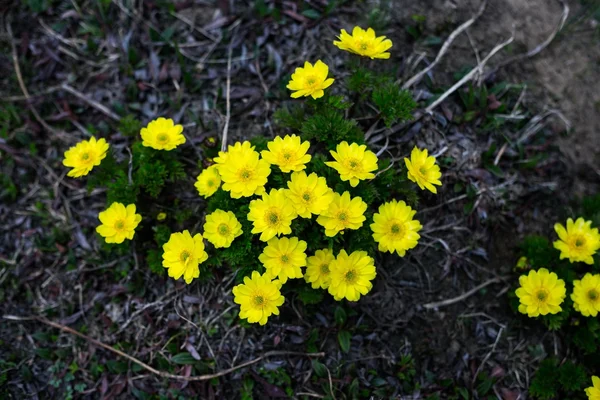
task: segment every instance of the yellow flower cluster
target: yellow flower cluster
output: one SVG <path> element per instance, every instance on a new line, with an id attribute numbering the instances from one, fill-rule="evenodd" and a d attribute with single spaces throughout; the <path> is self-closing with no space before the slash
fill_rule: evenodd
<path id="1" fill-rule="evenodd" d="M 310 219 L 314 216 L 328 238 L 347 231 L 361 228 L 366 220 L 367 204 L 358 196 L 352 197 L 350 192 L 337 193 L 328 187 L 326 178 L 304 172 L 312 157 L 309 153 L 310 143 L 295 135 L 275 138 L 266 145 L 268 149 L 258 153 L 249 142 L 237 142 L 213 159 L 215 164 L 205 169 L 198 175 L 195 186 L 199 194 L 207 199 L 221 189 L 228 192 L 232 198 L 261 196 L 250 201 L 247 218 L 252 224 L 252 232 L 267 244 L 259 258 L 266 271 L 263 275 L 254 273 L 234 290 L 235 301 L 242 306 L 240 315 L 250 321 L 264 324 L 283 302 L 279 288 L 290 279 L 303 278 L 315 288 L 326 289 L 337 300 L 356 301 L 371 290 L 376 273 L 374 260 L 363 251 L 355 251 L 349 254 L 343 249 L 335 256 L 331 249 L 322 249 L 307 257 L 307 243 L 296 237 L 280 237 L 292 234 L 291 223 L 298 217 Z M 204 243 L 204 238 L 216 248 L 229 248 L 236 238 L 242 235 L 242 226 L 233 212 L 218 209 L 207 216 L 203 228 L 204 232 L 193 235 L 187 231 L 173 233 L 163 247 L 163 265 L 174 279 L 182 278 L 188 284 L 200 275 L 199 265 L 208 258 Z M 417 212 L 402 201 L 393 200 L 380 206 L 370 225 L 373 237 L 382 252 L 396 252 L 400 257 L 416 246 L 420 237 L 418 233 L 422 226 L 414 217 Z M 378 168 L 378 157 L 365 146 L 343 141 L 330 153 L 333 159 L 325 164 L 338 172 L 341 180 L 355 187 L 362 181 L 373 179 Z M 113 203 L 109 208 L 99 214 L 100 223 L 96 230 L 109 243 L 119 243 L 132 239 L 142 218 L 134 204 Z M 77 145 L 65 153 L 64 164 L 73 168 L 69 176 L 84 176 L 107 155 L 108 145 L 104 140 L 92 138 Z M 141 130 L 142 144 L 158 150 L 169 151 L 184 143 L 183 128 L 169 119 L 159 118 Z M 407 160 L 408 177 L 420 186 L 435 190 L 432 184 L 439 184 L 440 173 L 434 158 L 415 148 L 411 160 Z M 285 188 L 265 190 L 272 167 L 278 167 L 281 172 L 291 174 Z M 167 214 L 162 212 L 155 217 L 163 221 Z"/>
<path id="2" fill-rule="evenodd" d="M 531 317 L 536 317 L 540 315 L 555 314 L 562 311 L 561 305 L 566 296 L 565 282 L 553 272 L 549 272 L 546 268 L 542 268 L 537 271 L 531 270 L 528 275 L 519 277 L 520 287 L 516 290 L 516 294 L 520 301 L 519 311 Z M 574 222 L 570 217 L 567 221 L 566 227 L 558 223 L 553 226 L 559 238 L 553 245 L 560 253 L 560 260 L 567 258 L 571 262 L 583 262 L 590 265 L 594 263 L 593 257 L 600 248 L 600 235 L 597 228 L 590 227 L 592 222 L 579 218 Z M 600 311 L 600 274 L 587 273 L 582 279 L 573 281 L 573 291 L 570 296 L 574 309 L 586 317 L 596 317 Z"/>
<path id="3" fill-rule="evenodd" d="M 326 236 L 333 237 L 347 230 L 360 229 L 366 220 L 367 204 L 359 197 L 352 197 L 350 192 L 337 193 L 328 187 L 326 178 L 304 172 L 311 159 L 309 142 L 303 142 L 297 135 L 287 135 L 270 141 L 260 155 L 249 142 L 235 143 L 213 160 L 216 164 L 204 170 L 198 177 L 196 184 L 199 194 L 205 197 L 213 195 L 220 186 L 234 198 L 260 196 L 249 201 L 248 221 L 252 222 L 252 230 L 266 245 L 259 259 L 265 269 L 265 274 L 254 273 L 234 289 L 235 302 L 241 305 L 240 316 L 251 322 L 265 323 L 270 315 L 278 313 L 277 308 L 283 301 L 280 291 L 281 286 L 291 279 L 303 278 L 315 288 L 326 289 L 337 300 L 356 301 L 371 290 L 376 271 L 373 258 L 363 251 L 355 251 L 349 254 L 343 249 L 336 255 L 329 249 L 322 249 L 307 257 L 307 243 L 297 237 L 289 237 L 292 233 L 292 222 L 299 217 L 309 219 L 315 216 L 317 223 L 323 227 Z M 414 217 L 417 212 L 402 201 L 393 200 L 382 205 L 374 216 L 371 230 L 381 252 L 395 252 L 401 256 L 416 246 L 420 237 L 418 233 L 422 226 Z M 378 168 L 378 157 L 365 146 L 343 141 L 338 144 L 335 151 L 330 152 L 334 160 L 325 164 L 338 172 L 341 180 L 355 187 L 363 180 L 373 179 Z M 217 247 L 228 247 L 234 239 L 242 233 L 237 221 L 225 223 L 236 218 L 232 212 L 219 211 L 207 216 L 203 236 Z M 285 188 L 267 190 L 268 177 L 275 166 L 290 177 Z M 414 162 L 421 168 L 436 168 L 435 159 L 428 161 L 425 152 L 424 165 Z"/>
<path id="4" fill-rule="evenodd" d="M 387 51 L 392 47 L 392 42 L 384 36 L 377 37 L 373 29 L 369 27 L 366 31 L 359 27 L 354 27 L 351 36 L 343 28 L 338 37 L 339 41 L 333 41 L 333 44 L 340 49 L 362 56 L 374 59 L 389 59 L 391 54 Z M 304 66 L 296 68 L 287 86 L 292 91 L 291 98 L 307 97 L 309 96 L 316 100 L 324 96 L 324 90 L 333 84 L 334 78 L 328 78 L 329 71 L 329 67 L 319 59 L 314 65 L 305 60 Z"/>

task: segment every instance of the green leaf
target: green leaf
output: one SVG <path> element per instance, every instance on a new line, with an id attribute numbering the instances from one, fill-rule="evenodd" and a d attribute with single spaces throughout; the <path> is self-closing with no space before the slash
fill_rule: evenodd
<path id="1" fill-rule="evenodd" d="M 587 376 L 583 367 L 575 364 L 570 361 L 566 361 L 560 368 L 560 374 L 559 381 L 560 383 L 566 391 L 580 391 L 587 382 Z"/>
<path id="2" fill-rule="evenodd" d="M 543 361 L 542 362 L 531 383 L 529 390 L 530 394 L 539 399 L 553 399 L 558 393 L 558 389 L 559 371 L 557 367 L 557 363 L 555 359 L 550 358 Z"/>
<path id="3" fill-rule="evenodd" d="M 334 313 L 334 318 L 335 320 L 337 325 L 341 326 L 346 322 L 347 316 L 345 311 L 341 306 L 337 306 Z"/>
<path id="4" fill-rule="evenodd" d="M 327 369 L 325 365 L 317 360 L 313 360 L 312 362 L 312 366 L 315 373 L 318 377 L 326 377 L 327 375 Z"/>
<path id="5" fill-rule="evenodd" d="M 350 344 L 351 336 L 350 332 L 343 330 L 338 333 L 338 341 L 343 352 L 348 352 L 350 348 Z"/>
<path id="6" fill-rule="evenodd" d="M 302 12 L 303 17 L 304 16 L 311 19 L 317 19 L 321 17 L 321 14 L 317 11 L 313 9 L 308 9 Z"/>
<path id="7" fill-rule="evenodd" d="M 172 362 L 178 364 L 184 365 L 188 365 L 195 364 L 197 361 L 191 354 L 187 352 L 182 352 L 184 353 L 179 353 L 173 356 L 171 359 Z"/>

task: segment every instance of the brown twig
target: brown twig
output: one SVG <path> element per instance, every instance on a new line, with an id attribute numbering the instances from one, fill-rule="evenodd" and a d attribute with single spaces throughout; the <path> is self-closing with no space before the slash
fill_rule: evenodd
<path id="1" fill-rule="evenodd" d="M 450 95 L 467 82 L 474 78 L 477 74 L 482 75 L 483 69 L 489 60 L 502 49 L 512 42 L 515 39 L 513 34 L 509 39 L 504 42 L 499 44 L 493 48 L 490 52 L 480 63 L 449 89 L 445 92 L 434 102 L 426 108 L 425 113 L 429 114 Z"/>
<path id="2" fill-rule="evenodd" d="M 228 48 L 227 76 L 226 85 L 226 113 L 224 126 L 222 136 L 221 150 L 224 152 L 227 150 L 227 140 L 230 118 L 230 98 L 231 76 L 231 66 L 232 50 L 233 38 Z"/>
<path id="3" fill-rule="evenodd" d="M 423 307 L 426 309 L 432 309 L 446 306 L 454 304 L 462 301 L 476 293 L 480 290 L 494 283 L 497 283 L 503 280 L 500 278 L 493 278 L 483 283 L 468 291 L 457 297 L 436 302 L 424 304 Z"/>
<path id="4" fill-rule="evenodd" d="M 487 0 L 484 0 L 481 4 L 476 14 L 468 20 L 462 24 L 454 31 L 450 35 L 444 43 L 441 48 L 433 62 L 427 67 L 412 77 L 403 84 L 402 88 L 406 89 L 410 87 L 422 79 L 422 77 L 435 67 L 439 62 L 448 50 L 454 39 L 464 31 L 470 26 L 481 16 L 485 9 L 487 4 Z"/>
<path id="5" fill-rule="evenodd" d="M 25 97 L 27 101 L 27 105 L 37 121 L 48 131 L 54 134 L 58 132 L 43 120 L 37 111 L 29 101 L 31 97 L 26 86 L 24 82 L 19 64 L 17 50 L 13 33 L 10 19 L 6 23 L 6 28 L 9 38 L 12 50 L 12 55 L 13 63 L 18 82 L 22 92 Z"/>
<path id="6" fill-rule="evenodd" d="M 60 87 L 64 90 L 72 94 L 104 114 L 110 118 L 118 122 L 122 119 L 120 117 L 105 106 L 99 103 L 88 96 L 80 92 L 74 88 L 69 85 L 65 83 Z"/>
<path id="7" fill-rule="evenodd" d="M 71 328 L 57 323 L 40 316 L 25 317 L 10 315 L 4 315 L 3 319 L 15 321 L 30 321 L 34 320 L 84 339 L 95 345 L 105 349 L 131 361 L 152 373 L 164 378 L 185 381 L 204 381 L 223 376 L 257 363 L 265 358 L 277 356 L 294 356 L 317 357 L 323 357 L 326 353 L 307 353 L 288 351 L 270 351 L 254 359 L 224 370 L 211 374 L 207 374 L 196 376 L 189 376 L 177 375 L 162 371 L 160 371 L 132 356 L 75 330 Z"/>

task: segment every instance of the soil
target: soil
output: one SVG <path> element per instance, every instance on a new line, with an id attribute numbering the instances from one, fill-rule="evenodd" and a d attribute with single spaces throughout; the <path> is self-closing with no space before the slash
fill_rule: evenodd
<path id="1" fill-rule="evenodd" d="M 136 393 L 203 398 L 238 398 L 248 380 L 255 382 L 254 398 L 284 398 L 283 389 L 348 399 L 352 380 L 370 390 L 382 384 L 390 398 L 416 399 L 440 392 L 443 378 L 476 393 L 478 371 L 495 378 L 493 390 L 502 399 L 526 398 L 529 381 L 543 353 L 568 354 L 567 345 L 524 322 L 509 308 L 506 294 L 514 287 L 513 267 L 518 257 L 517 243 L 529 232 L 552 236 L 552 222 L 562 218 L 573 197 L 596 193 L 600 186 L 600 62 L 597 21 L 587 14 L 594 4 L 570 0 L 568 24 L 540 54 L 505 65 L 489 76 L 485 84 L 525 84 L 527 89 L 502 98 L 524 116 L 522 123 L 506 123 L 488 132 L 481 117 L 467 123 L 453 118 L 466 112 L 458 96 L 452 96 L 431 115 L 398 127 L 390 151 L 401 157 L 415 144 L 456 160 L 444 170 L 444 186 L 438 196 L 424 195 L 418 216 L 424 221 L 423 242 L 404 258 L 383 257 L 373 292 L 357 303 L 347 305 L 352 342 L 349 354 L 339 350 L 334 313 L 337 304 L 330 299 L 317 306 L 305 306 L 294 298 L 279 319 L 263 328 L 247 326 L 231 320 L 233 274 L 219 270 L 211 280 L 189 287 L 149 273 L 134 251 L 109 260 L 100 260 L 94 232 L 97 212 L 104 208 L 103 191 L 87 192 L 85 186 L 66 178 L 60 160 L 63 149 L 84 137 L 85 130 L 98 127 L 114 139 L 116 152 L 125 160 L 125 139 L 98 109 L 59 90 L 30 101 L 59 133 L 52 137 L 24 107 L 21 124 L 0 141 L 0 156 L 14 158 L 16 167 L 5 170 L 19 186 L 18 200 L 0 205 L 0 256 L 9 263 L 0 263 L 1 314 L 44 315 L 156 365 L 171 341 L 179 343 L 178 351 L 198 355 L 206 374 L 242 363 L 271 350 L 307 351 L 314 335 L 328 373 L 315 378 L 310 359 L 293 356 L 274 357 L 210 382 L 185 384 L 156 377 L 86 342 L 31 321 L 1 321 L 0 361 L 11 360 L 5 385 L 8 398 L 60 398 L 68 392 L 67 372 L 79 365 L 75 381 L 87 383 L 81 398 L 131 398 Z M 38 93 L 68 81 L 95 101 L 112 107 L 127 100 L 127 91 L 137 89 L 135 116 L 146 122 L 159 111 L 169 113 L 186 125 L 193 144 L 221 133 L 229 40 L 233 49 L 230 140 L 278 133 L 272 121 L 273 111 L 289 102 L 284 86 L 287 76 L 303 59 L 323 57 L 336 73 L 343 69 L 344 57 L 332 52 L 329 39 L 341 29 L 366 22 L 365 9 L 383 8 L 385 34 L 393 39 L 399 78 L 411 76 L 432 61 L 440 47 L 425 45 L 422 37 L 444 38 L 479 9 L 479 1 L 428 0 L 403 2 L 387 9 L 384 3 L 348 4 L 315 21 L 300 14 L 293 2 L 283 2 L 287 24 L 279 24 L 273 16 L 258 17 L 254 8 L 234 2 L 177 2 L 176 11 L 193 26 L 175 18 L 152 2 L 138 2 L 135 13 L 115 12 L 126 2 L 116 1 L 110 4 L 115 26 L 105 21 L 106 40 L 93 56 L 79 53 L 78 31 L 82 12 L 67 1 L 35 16 L 21 4 L 8 11 L 18 45 L 29 92 Z M 486 10 L 468 32 L 458 37 L 440 64 L 414 88 L 415 96 L 435 96 L 455 82 L 457 72 L 472 67 L 496 45 L 514 34 L 516 41 L 489 61 L 490 72 L 505 59 L 537 47 L 555 30 L 561 20 L 563 4 L 547 0 L 490 0 Z M 186 71 L 179 70 L 177 57 L 149 39 L 151 27 L 173 28 L 185 54 Z M 8 45 L 0 56 L 0 67 L 13 72 L 0 78 L 1 97 L 20 96 Z M 143 61 L 132 77 L 115 60 L 124 57 L 126 45 L 137 48 Z M 514 147 L 499 155 L 505 141 L 521 141 L 528 160 L 542 155 L 541 162 L 525 169 Z M 408 381 L 401 380 L 400 359 L 413 356 L 417 374 Z M 74 24 L 58 38 L 41 25 L 54 26 L 63 18 Z M 491 284 L 452 304 L 429 308 L 427 304 L 455 299 L 487 281 Z M 415 25 L 414 15 L 425 15 L 420 39 L 415 39 L 404 28 Z M 528 122 L 550 110 L 555 110 L 529 138 Z M 187 71 L 203 90 L 190 94 L 182 76 Z M 501 174 L 491 173 L 485 153 L 492 147 Z M 37 153 L 16 144 L 23 132 L 31 136 Z M 191 374 L 190 366 L 160 363 L 179 374 Z M 67 245 L 61 244 L 56 232 L 67 232 Z M 47 349 L 66 355 L 62 364 Z M 462 196 L 470 186 L 478 195 Z M 213 36 L 224 38 L 211 49 Z M 26 106 L 20 99 L 6 103 Z M 26 378 L 25 366 L 35 378 Z M 412 65 L 423 52 L 427 57 Z"/>

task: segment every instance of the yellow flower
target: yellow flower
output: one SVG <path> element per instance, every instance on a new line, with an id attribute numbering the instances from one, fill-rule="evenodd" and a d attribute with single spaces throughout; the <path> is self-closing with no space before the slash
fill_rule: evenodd
<path id="1" fill-rule="evenodd" d="M 198 192 L 200 196 L 207 198 L 211 196 L 218 190 L 221 185 L 221 178 L 218 171 L 216 166 L 212 165 L 201 172 L 198 176 L 195 185 L 194 185 Z"/>
<path id="2" fill-rule="evenodd" d="M 335 80 L 332 78 L 327 79 L 329 70 L 327 65 L 320 60 L 318 60 L 314 66 L 306 60 L 303 68 L 301 67 L 296 68 L 295 72 L 291 75 L 291 79 L 286 87 L 294 92 L 290 95 L 293 98 L 312 96 L 313 99 L 321 98 L 324 94 L 324 89 L 328 88 Z"/>
<path id="3" fill-rule="evenodd" d="M 540 315 L 555 314 L 563 310 L 560 306 L 566 296 L 565 282 L 557 276 L 554 272 L 549 272 L 546 268 L 542 268 L 537 271 L 531 270 L 528 275 L 523 275 L 519 277 L 520 287 L 515 291 L 520 301 L 519 312 L 526 314 L 530 317 L 536 317 Z"/>
<path id="4" fill-rule="evenodd" d="M 156 218 L 158 221 L 162 221 L 166 219 L 167 215 L 165 212 L 159 212 L 156 217 Z"/>
<path id="5" fill-rule="evenodd" d="M 193 279 L 199 277 L 199 264 L 207 260 L 209 255 L 205 252 L 205 247 L 203 242 L 203 238 L 201 234 L 197 234 L 192 237 L 188 230 L 171 234 L 168 242 L 163 245 L 163 267 L 168 268 L 168 276 L 172 277 L 176 280 L 183 276 L 186 283 L 190 284 Z"/>
<path id="6" fill-rule="evenodd" d="M 301 278 L 303 275 L 301 268 L 307 264 L 305 251 L 307 247 L 307 243 L 295 237 L 289 238 L 285 237 L 281 238 L 274 237 L 268 241 L 267 245 L 259 257 L 259 259 L 265 267 L 267 274 L 272 278 L 278 278 L 282 284 L 286 283 L 288 279 Z"/>
<path id="7" fill-rule="evenodd" d="M 279 315 L 278 307 L 282 305 L 285 300 L 280 291 L 281 283 L 276 280 L 272 281 L 266 273 L 261 276 L 257 271 L 253 271 L 251 277 L 244 277 L 244 283 L 233 287 L 234 302 L 240 305 L 240 318 L 246 319 L 251 323 L 257 322 L 261 325 L 265 325 L 270 315 Z"/>
<path id="8" fill-rule="evenodd" d="M 567 221 L 566 230 L 563 225 L 558 223 L 553 226 L 560 239 L 554 242 L 554 248 L 561 250 L 560 259 L 568 258 L 571 263 L 576 262 L 583 262 L 590 265 L 594 264 L 593 256 L 600 248 L 600 235 L 597 228 L 591 228 L 591 221 L 586 221 L 582 218 L 579 218 L 574 222 L 570 217 Z"/>
<path id="9" fill-rule="evenodd" d="M 342 181 L 350 181 L 351 187 L 356 187 L 360 180 L 371 179 L 376 176 L 371 172 L 377 170 L 377 155 L 366 148 L 366 145 L 359 145 L 353 142 L 350 146 L 345 140 L 336 146 L 336 151 L 329 151 L 336 161 L 334 162 L 326 162 L 325 164 L 337 170 Z"/>
<path id="10" fill-rule="evenodd" d="M 324 227 L 326 236 L 333 237 L 339 232 L 345 229 L 351 229 L 355 230 L 360 228 L 366 219 L 364 213 L 367 208 L 367 204 L 359 197 L 350 198 L 350 193 L 346 191 L 341 195 L 335 192 L 333 199 L 326 211 L 323 211 L 317 219 L 317 223 Z"/>
<path id="11" fill-rule="evenodd" d="M 592 376 L 592 380 L 593 386 L 589 387 L 585 389 L 585 392 L 588 397 L 588 400 L 600 400 L 600 378 L 597 376 Z"/>
<path id="12" fill-rule="evenodd" d="M 251 201 L 249 207 L 248 220 L 253 222 L 252 234 L 261 233 L 260 240 L 265 242 L 278 235 L 286 235 L 291 233 L 291 222 L 297 215 L 292 204 L 286 199 L 285 189 L 271 189 L 270 193 L 264 193 L 261 199 L 256 199 Z"/>
<path id="13" fill-rule="evenodd" d="M 223 182 L 223 190 L 229 191 L 232 198 L 248 197 L 257 194 L 259 195 L 264 193 L 264 185 L 267 183 L 268 177 L 271 171 L 269 163 L 259 158 L 259 154 L 249 142 L 246 141 L 242 143 L 238 142 L 233 146 L 230 145 L 227 152 L 219 152 L 219 156 L 214 159 L 219 173 Z"/>
<path id="14" fill-rule="evenodd" d="M 575 280 L 573 292 L 570 297 L 573 301 L 575 310 L 580 312 L 583 316 L 587 317 L 591 316 L 595 318 L 600 310 L 600 275 L 587 273 L 582 280 Z"/>
<path id="15" fill-rule="evenodd" d="M 142 145 L 146 147 L 150 147 L 157 150 L 164 150 L 169 151 L 174 149 L 180 145 L 186 142 L 185 136 L 182 134 L 183 130 L 183 125 L 175 125 L 173 120 L 161 117 L 149 123 L 147 127 L 141 129 Z"/>
<path id="16" fill-rule="evenodd" d="M 327 291 L 338 301 L 344 298 L 350 301 L 358 301 L 361 295 L 365 295 L 371 290 L 372 286 L 371 281 L 376 277 L 376 271 L 373 258 L 369 257 L 365 251 L 355 251 L 348 255 L 345 250 L 341 250 L 336 259 L 330 263 L 331 277 L 331 281 Z"/>
<path id="17" fill-rule="evenodd" d="M 267 143 L 268 149 L 261 152 L 262 158 L 270 164 L 274 164 L 279 166 L 282 172 L 287 173 L 293 171 L 300 171 L 306 168 L 306 164 L 311 160 L 311 155 L 306 154 L 311 144 L 308 141 L 302 142 L 299 136 L 293 135 L 286 135 L 283 139 L 278 136 L 274 140 Z"/>
<path id="18" fill-rule="evenodd" d="M 356 25 L 350 35 L 343 29 L 338 37 L 339 41 L 334 41 L 333 44 L 342 50 L 345 50 L 358 55 L 369 57 L 372 59 L 390 59 L 390 53 L 386 51 L 392 47 L 392 41 L 388 39 L 384 36 L 376 37 L 374 30 L 370 27 L 366 31 Z"/>
<path id="19" fill-rule="evenodd" d="M 527 257 L 523 256 L 521 256 L 518 260 L 514 270 L 525 270 L 529 268 L 528 260 Z"/>
<path id="20" fill-rule="evenodd" d="M 84 140 L 78 143 L 74 146 L 68 149 L 64 154 L 63 166 L 73 168 L 66 174 L 70 177 L 79 177 L 87 175 L 92 170 L 94 166 L 98 166 L 105 157 L 109 147 L 108 143 L 102 138 L 97 141 L 95 137 L 91 137 L 89 141 Z"/>
<path id="21" fill-rule="evenodd" d="M 385 203 L 379 207 L 378 213 L 375 213 L 373 217 L 374 223 L 370 225 L 373 232 L 373 238 L 379 245 L 379 251 L 392 253 L 396 251 L 398 255 L 403 257 L 407 250 L 414 248 L 417 244 L 420 237 L 418 233 L 422 227 L 419 221 L 413 219 L 416 212 L 403 201 L 392 200 L 391 202 Z"/>
<path id="22" fill-rule="evenodd" d="M 126 239 L 131 240 L 134 236 L 135 230 L 142 218 L 140 214 L 136 214 L 136 207 L 133 203 L 126 206 L 121 203 L 113 202 L 108 209 L 99 213 L 99 219 L 102 224 L 97 227 L 96 231 L 105 238 L 105 243 L 113 243 L 120 244 Z"/>
<path id="23" fill-rule="evenodd" d="M 330 264 L 336 259 L 332 251 L 328 249 L 321 250 L 317 250 L 314 256 L 308 257 L 307 262 L 307 268 L 304 276 L 306 281 L 311 284 L 312 288 L 315 289 L 319 288 L 326 289 L 328 288 L 331 282 L 331 277 Z"/>
<path id="24" fill-rule="evenodd" d="M 420 150 L 416 147 L 412 149 L 410 161 L 408 158 L 404 158 L 405 164 L 408 170 L 408 179 L 414 182 L 419 186 L 421 190 L 427 189 L 433 193 L 437 193 L 437 189 L 434 185 L 441 185 L 441 174 L 439 166 L 435 164 L 436 160 L 433 156 L 428 156 L 428 149 Z"/>
<path id="25" fill-rule="evenodd" d="M 206 216 L 206 221 L 203 227 L 204 231 L 204 237 L 217 248 L 226 248 L 230 247 L 235 238 L 243 234 L 242 227 L 233 212 L 218 209 Z"/>
<path id="26" fill-rule="evenodd" d="M 291 180 L 286 183 L 289 189 L 286 193 L 288 199 L 293 205 L 298 215 L 304 218 L 310 218 L 312 214 L 318 215 L 329 208 L 330 203 L 333 201 L 333 191 L 327 185 L 326 178 L 318 177 L 314 172 L 307 176 L 305 172 L 294 172 L 291 176 Z"/>

